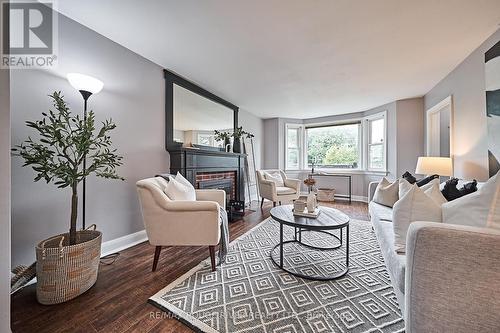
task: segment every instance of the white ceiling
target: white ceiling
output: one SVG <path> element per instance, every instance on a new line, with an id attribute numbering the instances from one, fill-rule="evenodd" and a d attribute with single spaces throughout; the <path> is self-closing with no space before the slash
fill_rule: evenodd
<path id="1" fill-rule="evenodd" d="M 314 1 L 274 0 L 178 0 L 160 1 L 114 0 L 65 0 L 58 2 L 60 12 L 156 63 L 176 72 L 248 111 L 265 118 L 277 116 L 303 118 L 357 112 L 399 99 L 421 96 L 427 92 L 500 26 L 500 0 L 318 0 Z"/>

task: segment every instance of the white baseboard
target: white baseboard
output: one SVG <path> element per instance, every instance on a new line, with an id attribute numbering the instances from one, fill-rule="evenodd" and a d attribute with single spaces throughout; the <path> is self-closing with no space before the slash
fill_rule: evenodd
<path id="1" fill-rule="evenodd" d="M 148 239 L 145 230 L 142 230 L 135 233 L 127 235 L 111 240 L 102 243 L 101 248 L 101 257 L 123 250 L 143 242 Z"/>

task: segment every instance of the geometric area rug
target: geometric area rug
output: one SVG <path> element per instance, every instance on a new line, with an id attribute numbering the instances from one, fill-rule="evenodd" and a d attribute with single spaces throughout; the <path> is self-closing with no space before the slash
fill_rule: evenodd
<path id="1" fill-rule="evenodd" d="M 340 279 L 328 281 L 314 281 L 300 278 L 282 271 L 269 258 L 270 252 L 279 239 L 279 224 L 270 218 L 230 243 L 226 262 L 215 271 L 211 272 L 208 258 L 150 298 L 149 302 L 172 315 L 198 332 L 248 332 L 252 333 L 269 332 L 278 333 L 301 332 L 404 332 L 404 324 L 376 238 L 369 222 L 350 220 L 349 272 Z M 289 265 L 303 271 L 311 270 L 319 273 L 323 270 L 341 269 L 346 256 L 344 250 L 316 251 L 296 243 L 287 243 L 293 245 L 284 248 L 284 265 Z M 303 234 L 303 242 L 307 234 L 307 244 L 322 246 L 328 241 L 322 233 L 309 232 Z M 284 226 L 284 239 L 293 239 L 293 228 Z"/>

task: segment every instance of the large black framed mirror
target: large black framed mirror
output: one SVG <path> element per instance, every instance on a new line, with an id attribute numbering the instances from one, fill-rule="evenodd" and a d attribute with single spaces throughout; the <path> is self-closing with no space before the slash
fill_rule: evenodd
<path id="1" fill-rule="evenodd" d="M 165 104 L 166 128 L 165 143 L 167 151 L 174 151 L 179 150 L 184 147 L 194 147 L 209 150 L 224 150 L 223 143 L 216 141 L 214 137 L 214 130 L 233 132 L 238 126 L 238 107 L 201 87 L 178 75 L 168 70 L 164 70 L 166 97 Z"/>

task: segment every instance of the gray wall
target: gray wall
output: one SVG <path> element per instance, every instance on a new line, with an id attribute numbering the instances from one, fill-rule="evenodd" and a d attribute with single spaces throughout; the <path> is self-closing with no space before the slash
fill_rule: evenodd
<path id="1" fill-rule="evenodd" d="M 467 179 L 475 178 L 480 181 L 488 180 L 487 133 L 485 87 L 484 53 L 500 40 L 500 28 L 474 51 L 447 76 L 424 96 L 425 110 L 429 109 L 448 96 L 453 95 L 453 119 L 452 124 L 453 138 L 454 172 L 456 177 Z"/>
<path id="2" fill-rule="evenodd" d="M 394 175 L 396 178 L 402 175 L 405 171 L 409 171 L 413 174 L 414 173 L 418 157 L 424 155 L 424 123 L 423 98 L 414 98 L 412 99 L 400 100 L 396 102 L 396 126 L 397 136 L 395 141 L 396 147 L 396 174 Z"/>
<path id="3" fill-rule="evenodd" d="M 89 105 L 96 113 L 97 120 L 112 118 L 118 126 L 112 134 L 112 139 L 119 152 L 124 156 L 124 165 L 119 168 L 119 174 L 126 178 L 125 182 L 100 179 L 92 176 L 87 179 L 87 226 L 95 222 L 103 233 L 103 241 L 115 239 L 144 229 L 135 187 L 135 181 L 169 169 L 169 155 L 164 148 L 165 119 L 164 114 L 164 81 L 161 67 L 62 15 L 59 15 L 59 67 L 53 70 L 25 70 L 13 72 L 11 81 L 12 127 L 12 142 L 18 144 L 33 132 L 25 126 L 24 121 L 40 118 L 42 112 L 51 107 L 47 94 L 57 90 L 62 90 L 73 112 L 81 112 L 83 101 L 79 93 L 70 86 L 66 79 L 67 72 L 80 72 L 97 77 L 105 83 L 103 91 L 89 99 Z M 21 167 L 22 160 L 16 157 L 12 162 L 12 239 L 12 265 L 29 264 L 34 260 L 34 246 L 41 240 L 52 235 L 65 232 L 69 229 L 69 213 L 70 193 L 41 182 L 33 183 L 34 172 L 30 169 Z M 260 168 L 262 159 L 263 121 L 245 110 L 240 110 L 240 125 L 255 135 L 256 166 Z"/>
<path id="4" fill-rule="evenodd" d="M 10 279 L 11 261 L 10 244 L 11 240 L 10 221 L 10 204 L 11 182 L 10 150 L 11 146 L 10 139 L 10 95 L 9 71 L 1 69 L 0 72 L 0 171 L 0 248 L 0 332 L 10 332 Z"/>

